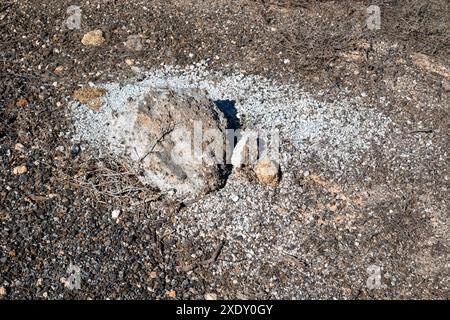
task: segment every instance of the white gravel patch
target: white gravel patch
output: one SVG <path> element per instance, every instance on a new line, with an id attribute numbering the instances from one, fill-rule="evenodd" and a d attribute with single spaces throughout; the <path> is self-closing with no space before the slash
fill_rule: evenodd
<path id="1" fill-rule="evenodd" d="M 332 103 L 319 102 L 292 85 L 279 85 L 258 76 L 245 76 L 241 74 L 227 75 L 206 70 L 204 65 L 199 64 L 185 69 L 174 67 L 168 67 L 148 73 L 142 81 L 126 84 L 114 83 L 98 85 L 108 90 L 108 94 L 104 97 L 104 106 L 100 112 L 91 111 L 88 107 L 77 103 L 71 104 L 75 117 L 76 133 L 73 140 L 85 140 L 118 155 L 123 155 L 123 139 L 132 132 L 134 121 L 129 121 L 137 116 L 137 109 L 132 107 L 127 103 L 129 98 L 140 99 L 149 89 L 166 88 L 180 90 L 205 89 L 212 100 L 233 100 L 242 123 L 247 127 L 269 131 L 278 127 L 282 140 L 289 140 L 300 150 L 308 153 L 312 152 L 325 162 L 331 169 L 340 167 L 343 163 L 358 160 L 363 152 L 369 149 L 372 143 L 380 143 L 390 122 L 388 118 L 377 112 L 347 101 L 336 101 Z"/>

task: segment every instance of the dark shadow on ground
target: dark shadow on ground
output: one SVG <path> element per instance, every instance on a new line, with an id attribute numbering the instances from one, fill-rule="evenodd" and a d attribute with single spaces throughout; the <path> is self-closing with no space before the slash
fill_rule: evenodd
<path id="1" fill-rule="evenodd" d="M 227 128 L 230 129 L 239 129 L 240 127 L 240 122 L 237 116 L 237 111 L 235 105 L 236 104 L 235 100 L 231 100 L 225 99 L 227 100 L 218 100 L 214 101 L 214 102 L 219 109 L 220 110 L 224 113 L 224 115 L 227 120 Z"/>
<path id="2" fill-rule="evenodd" d="M 235 106 L 236 102 L 233 100 L 226 99 L 224 100 L 218 100 L 214 101 L 215 105 L 222 111 L 227 121 L 227 129 L 233 129 L 235 130 L 240 129 L 241 125 L 238 117 L 237 116 L 237 110 Z M 226 163 L 223 167 L 223 176 L 224 186 L 227 179 L 232 172 L 233 166 L 230 164 L 228 162 L 232 154 L 226 155 Z M 233 138 L 232 144 L 233 148 L 239 140 L 239 136 Z M 229 137 L 226 138 L 229 139 Z"/>

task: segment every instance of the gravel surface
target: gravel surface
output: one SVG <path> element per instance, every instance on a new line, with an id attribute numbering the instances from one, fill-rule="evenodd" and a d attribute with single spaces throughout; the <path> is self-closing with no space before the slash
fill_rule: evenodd
<path id="1" fill-rule="evenodd" d="M 82 16 L 80 29 L 70 29 L 67 24 L 69 1 L 52 2 L 7 0 L 0 4 L 0 235 L 0 299 L 241 299 L 254 298 L 294 299 L 449 298 L 448 231 L 448 111 L 450 90 L 448 1 L 375 1 L 382 13 L 380 30 L 366 30 L 368 1 L 255 1 L 251 0 L 189 1 L 144 1 L 108 2 L 97 0 L 80 3 Z M 126 100 L 156 86 L 180 89 L 204 89 L 219 107 L 232 102 L 239 117 L 234 120 L 244 128 L 279 129 L 281 141 L 280 182 L 274 187 L 261 185 L 250 167 L 232 171 L 223 188 L 205 195 L 180 199 L 142 183 L 129 161 L 118 155 L 116 143 L 109 138 L 115 128 L 107 125 L 115 111 L 120 111 Z M 108 92 L 94 91 L 95 102 L 89 106 L 75 102 L 81 88 L 102 87 Z"/>

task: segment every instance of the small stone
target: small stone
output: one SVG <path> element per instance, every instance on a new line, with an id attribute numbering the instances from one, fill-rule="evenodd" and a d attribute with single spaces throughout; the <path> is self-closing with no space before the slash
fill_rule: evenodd
<path id="1" fill-rule="evenodd" d="M 64 67 L 62 66 L 58 66 L 54 69 L 54 73 L 56 74 L 60 74 L 64 71 Z"/>
<path id="2" fill-rule="evenodd" d="M 100 88 L 96 88 L 86 87 L 87 88 L 83 88 L 76 90 L 73 94 L 73 98 L 83 104 L 87 104 L 91 109 L 95 111 L 99 111 L 101 109 L 102 103 L 101 99 L 99 99 L 105 95 L 107 91 L 104 89 Z"/>
<path id="3" fill-rule="evenodd" d="M 1 287 L 0 288 L 0 297 L 7 295 L 6 294 L 6 290 L 3 286 Z"/>
<path id="4" fill-rule="evenodd" d="M 143 48 L 142 41 L 143 37 L 139 35 L 130 35 L 129 37 L 128 35 L 127 41 L 123 44 L 129 49 L 135 51 L 141 51 Z"/>
<path id="5" fill-rule="evenodd" d="M 205 299 L 206 300 L 217 300 L 217 294 L 213 293 L 207 293 L 204 295 Z"/>
<path id="6" fill-rule="evenodd" d="M 13 174 L 15 175 L 19 175 L 23 174 L 27 172 L 27 167 L 24 165 L 20 165 L 22 166 L 18 166 L 13 169 Z"/>
<path id="7" fill-rule="evenodd" d="M 98 46 L 104 43 L 105 41 L 104 37 L 103 36 L 103 32 L 100 30 L 94 30 L 89 32 L 84 35 L 81 41 L 83 45 L 90 46 Z"/>
<path id="8" fill-rule="evenodd" d="M 78 144 L 74 144 L 71 148 L 71 154 L 72 158 L 75 158 L 81 151 L 81 149 L 79 145 Z"/>
<path id="9" fill-rule="evenodd" d="M 69 288 L 70 284 L 68 280 L 64 277 L 62 277 L 59 279 L 61 284 L 63 284 L 65 288 Z"/>
<path id="10" fill-rule="evenodd" d="M 333 212 L 337 211 L 338 208 L 336 204 L 331 205 L 329 206 L 329 210 Z"/>
<path id="11" fill-rule="evenodd" d="M 125 63 L 130 66 L 134 64 L 134 60 L 132 59 L 127 59 L 129 58 L 125 59 Z"/>
<path id="12" fill-rule="evenodd" d="M 450 92 L 450 80 L 448 80 L 444 79 L 442 83 L 442 86 L 445 92 Z"/>
<path id="13" fill-rule="evenodd" d="M 111 214 L 111 215 L 113 219 L 117 219 L 118 218 L 120 214 L 120 210 L 118 209 L 114 210 L 113 210 Z"/>
<path id="14" fill-rule="evenodd" d="M 235 195 L 231 197 L 231 199 L 233 202 L 237 202 L 239 200 L 239 196 L 237 195 Z"/>
<path id="15" fill-rule="evenodd" d="M 157 278 L 157 273 L 154 271 L 153 271 L 149 273 L 150 278 L 154 279 Z"/>
<path id="16" fill-rule="evenodd" d="M 268 158 L 264 158 L 257 163 L 255 170 L 256 175 L 261 184 L 269 186 L 274 186 L 278 185 L 279 179 L 279 170 L 277 164 L 269 159 Z"/>
<path id="17" fill-rule="evenodd" d="M 238 300 L 248 300 L 249 298 L 247 296 L 240 292 L 237 292 L 236 297 Z"/>
<path id="18" fill-rule="evenodd" d="M 140 73 L 141 71 L 141 69 L 139 67 L 135 66 L 131 66 L 131 70 L 136 73 Z"/>
<path id="19" fill-rule="evenodd" d="M 94 99 L 101 97 L 105 95 L 107 91 L 105 89 L 99 88 L 95 88 L 85 87 L 87 88 L 83 88 L 76 90 L 73 94 L 73 98 L 81 103 L 85 104 Z"/>
<path id="20" fill-rule="evenodd" d="M 168 296 L 172 298 L 175 298 L 176 296 L 176 291 L 174 290 L 172 290 L 168 292 Z"/>
<path id="21" fill-rule="evenodd" d="M 14 147 L 15 150 L 18 151 L 23 152 L 25 148 L 21 143 L 16 143 Z"/>
<path id="22" fill-rule="evenodd" d="M 340 54 L 339 54 L 343 59 L 344 60 L 348 62 L 359 62 L 363 60 L 364 58 L 363 54 L 359 51 L 351 51 L 347 52 L 343 52 Z"/>
<path id="23" fill-rule="evenodd" d="M 258 136 L 256 132 L 249 131 L 251 132 L 243 132 L 242 136 L 236 145 L 233 151 L 231 158 L 231 163 L 235 168 L 239 168 L 243 165 L 253 164 L 256 160 L 258 153 L 258 146 L 257 142 Z"/>
<path id="24" fill-rule="evenodd" d="M 16 106 L 19 107 L 24 107 L 28 106 L 28 101 L 25 99 L 18 99 L 16 102 Z"/>

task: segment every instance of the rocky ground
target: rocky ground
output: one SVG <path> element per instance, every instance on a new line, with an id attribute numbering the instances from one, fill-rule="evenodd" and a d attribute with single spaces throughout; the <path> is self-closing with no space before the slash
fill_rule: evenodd
<path id="1" fill-rule="evenodd" d="M 0 299 L 178 299 L 253 298 L 296 299 L 327 298 L 352 299 L 389 298 L 448 299 L 449 281 L 448 250 L 448 111 L 450 90 L 449 35 L 449 4 L 445 1 L 265 1 L 249 0 L 227 1 L 90 1 L 74 3 L 65 0 L 47 3 L 31 0 L 15 1 L 5 0 L 0 3 L 0 58 Z M 149 88 L 163 80 L 168 86 L 203 87 L 218 101 L 234 100 L 243 126 L 267 129 L 275 126 L 281 130 L 281 179 L 277 187 L 260 185 L 251 169 L 230 174 L 223 188 L 201 196 L 180 200 L 146 185 L 121 157 L 80 134 L 86 131 L 85 113 L 73 111 L 80 87 L 121 88 L 122 84 L 142 83 Z M 367 29 L 367 6 L 378 5 L 381 10 L 380 30 Z M 75 4 L 81 8 L 81 29 L 67 28 L 67 8 Z M 101 93 L 94 91 L 86 102 L 93 113 L 102 108 Z M 81 271 L 79 287 L 70 283 L 72 270 Z M 178 71 L 165 69 L 179 65 Z"/>

